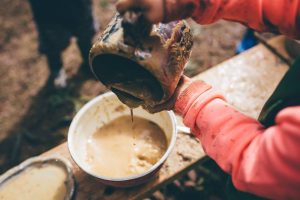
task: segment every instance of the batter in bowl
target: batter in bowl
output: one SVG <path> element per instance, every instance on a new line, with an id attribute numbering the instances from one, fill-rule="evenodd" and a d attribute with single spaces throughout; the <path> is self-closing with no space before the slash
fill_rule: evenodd
<path id="1" fill-rule="evenodd" d="M 130 116 L 122 116 L 101 127 L 92 135 L 90 137 L 87 143 L 86 150 L 87 159 L 86 160 L 92 172 L 99 175 L 115 178 L 122 178 L 140 174 L 147 171 L 149 169 L 163 156 L 168 146 L 165 134 L 159 126 L 151 121 L 138 117 L 134 117 L 133 123 Z"/>

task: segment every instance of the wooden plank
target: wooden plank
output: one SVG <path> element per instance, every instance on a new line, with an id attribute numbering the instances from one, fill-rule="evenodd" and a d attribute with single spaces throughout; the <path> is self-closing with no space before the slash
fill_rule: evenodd
<path id="1" fill-rule="evenodd" d="M 215 67 L 193 78 L 204 80 L 223 91 L 230 103 L 246 114 L 253 117 L 257 117 L 261 108 L 289 67 L 283 63 L 274 55 L 262 45 L 258 46 Z M 42 156 L 62 156 L 68 159 L 72 164 L 73 172 L 78 183 L 77 190 L 77 199 L 102 199 L 106 200 L 123 199 L 141 199 L 156 189 L 167 183 L 168 183 L 203 161 L 205 155 L 199 143 L 192 137 L 185 134 L 179 133 L 175 147 L 172 153 L 160 171 L 158 177 L 144 185 L 127 189 L 118 189 L 109 187 L 102 184 L 94 178 L 88 175 L 78 168 L 71 158 L 67 148 L 67 144 L 65 143 L 43 154 Z M 283 38 L 279 37 L 272 40 L 271 44 L 275 46 L 285 55 L 287 55 L 283 47 Z"/>
<path id="2" fill-rule="evenodd" d="M 257 118 L 264 104 L 271 94 L 288 69 L 288 66 L 277 57 L 270 51 L 262 45 L 257 45 L 257 46 L 214 67 L 194 77 L 194 79 L 203 80 L 222 91 L 229 103 L 244 113 L 254 118 Z M 279 51 L 283 55 L 288 58 L 289 57 L 284 47 L 284 36 L 279 36 L 269 41 L 269 43 Z"/>

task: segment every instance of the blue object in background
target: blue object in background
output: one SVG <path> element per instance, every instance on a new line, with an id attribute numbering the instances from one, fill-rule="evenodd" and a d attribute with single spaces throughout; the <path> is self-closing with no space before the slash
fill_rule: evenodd
<path id="1" fill-rule="evenodd" d="M 239 54 L 251 48 L 257 44 L 258 42 L 254 34 L 254 30 L 250 29 L 248 29 L 243 37 L 243 38 L 239 44 L 237 45 L 236 49 L 236 53 Z"/>

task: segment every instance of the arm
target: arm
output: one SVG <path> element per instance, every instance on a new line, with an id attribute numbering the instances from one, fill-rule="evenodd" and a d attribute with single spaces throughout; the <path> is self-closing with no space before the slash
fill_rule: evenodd
<path id="1" fill-rule="evenodd" d="M 257 121 L 242 114 L 229 106 L 221 95 L 213 89 L 203 90 L 198 88 L 203 88 L 203 82 L 194 82 L 180 95 L 175 105 L 175 110 L 184 117 L 184 123 L 192 129 L 196 137 L 201 140 L 203 147 L 207 154 L 215 160 L 222 169 L 232 175 L 234 185 L 240 190 L 249 192 L 261 196 L 273 199 L 294 199 L 300 196 L 300 161 L 299 157 L 300 147 L 300 106 L 287 108 L 281 111 L 277 116 L 275 126 L 266 129 Z"/>
<path id="2" fill-rule="evenodd" d="M 259 31 L 269 31 L 277 33 L 281 33 L 285 35 L 297 38 L 300 38 L 299 28 L 300 26 L 300 0 L 118 0 L 117 7 L 118 11 L 122 13 L 129 9 L 133 9 L 140 8 L 145 14 L 146 18 L 153 23 L 162 22 L 160 21 L 167 22 L 179 19 L 183 19 L 188 17 L 192 17 L 196 21 L 201 24 L 209 24 L 221 19 L 239 22 Z M 165 2 L 165 6 L 161 4 Z"/>
<path id="3" fill-rule="evenodd" d="M 290 1 L 292 0 L 180 0 L 181 6 L 191 4 L 193 8 L 192 16 L 194 20 L 201 24 L 209 24 L 221 19 L 239 22 L 244 24 L 256 30 L 261 31 L 268 31 L 277 33 L 281 33 L 288 36 L 299 38 L 300 36 L 299 32 L 300 20 L 300 1 L 296 0 Z"/>

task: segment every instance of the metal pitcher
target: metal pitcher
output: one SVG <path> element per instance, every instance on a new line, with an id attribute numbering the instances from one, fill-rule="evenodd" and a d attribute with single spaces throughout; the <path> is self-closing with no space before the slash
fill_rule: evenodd
<path id="1" fill-rule="evenodd" d="M 117 14 L 111 21 L 106 29 L 92 47 L 90 51 L 90 66 L 95 76 L 105 85 L 116 94 L 121 101 L 132 108 L 142 105 L 153 106 L 165 102 L 172 96 L 181 77 L 186 63 L 190 56 L 191 49 L 193 44 L 191 31 L 185 21 L 176 21 L 165 24 L 161 23 L 145 27 L 145 23 L 139 22 L 144 20 L 137 20 L 137 27 L 142 27 L 142 29 L 132 30 L 131 31 L 127 28 L 124 17 Z M 144 30 L 140 34 L 138 30 Z"/>

